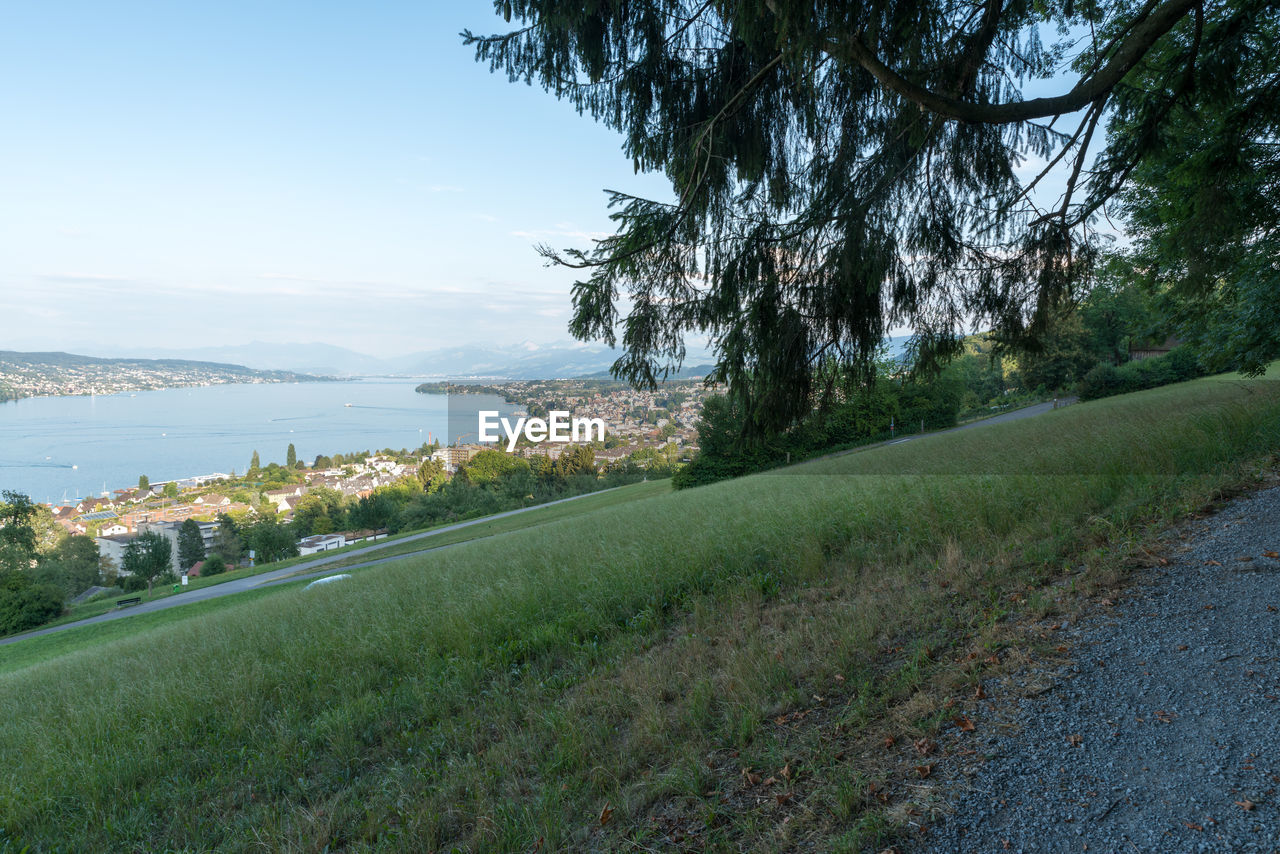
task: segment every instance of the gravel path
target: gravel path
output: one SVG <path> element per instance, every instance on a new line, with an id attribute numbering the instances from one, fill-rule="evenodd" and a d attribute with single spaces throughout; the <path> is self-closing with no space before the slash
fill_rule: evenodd
<path id="1" fill-rule="evenodd" d="M 1271 488 L 1237 500 L 1215 516 L 1189 523 L 1170 534 L 1169 565 L 1148 569 L 1118 605 L 1058 633 L 1076 662 L 1052 675 L 1051 688 L 1035 698 L 1014 701 L 1013 715 L 1001 712 L 1000 686 L 989 682 L 990 699 L 974 717 L 975 732 L 949 736 L 949 773 L 961 782 L 950 791 L 949 816 L 935 820 L 916 850 L 938 852 L 1280 852 L 1280 561 L 1271 556 L 1280 551 L 1280 488 Z M 1016 724 L 1011 734 L 998 734 L 1010 720 Z"/>

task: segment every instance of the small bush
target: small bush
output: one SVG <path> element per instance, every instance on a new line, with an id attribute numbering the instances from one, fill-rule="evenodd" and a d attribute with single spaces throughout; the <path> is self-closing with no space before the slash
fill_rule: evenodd
<path id="1" fill-rule="evenodd" d="M 130 574 L 121 576 L 118 581 L 119 586 L 126 592 L 135 592 L 147 589 L 147 582 L 145 578 L 135 574 Z"/>
<path id="2" fill-rule="evenodd" d="M 1078 395 L 1081 400 L 1088 401 L 1121 393 L 1122 379 L 1116 367 L 1104 363 L 1097 365 L 1085 374 L 1078 387 Z"/>
<path id="3" fill-rule="evenodd" d="M 57 587 L 50 584 L 33 584 L 17 590 L 7 589 L 0 589 L 0 634 L 10 634 L 35 628 L 60 616 L 63 610 L 63 592 Z"/>
<path id="4" fill-rule="evenodd" d="M 227 571 L 227 565 L 224 559 L 218 553 L 212 553 L 204 562 L 200 570 L 201 577 L 206 577 L 221 574 Z"/>
<path id="5" fill-rule="evenodd" d="M 1152 388 L 1192 379 L 1204 375 L 1205 371 L 1196 357 L 1188 348 L 1179 347 L 1162 356 L 1127 363 L 1117 368 L 1106 364 L 1097 365 L 1086 374 L 1080 382 L 1077 389 L 1080 399 L 1085 401 Z"/>

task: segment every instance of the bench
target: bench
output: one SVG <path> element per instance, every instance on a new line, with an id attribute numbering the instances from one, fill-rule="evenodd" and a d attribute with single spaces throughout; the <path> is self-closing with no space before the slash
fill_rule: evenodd
<path id="1" fill-rule="evenodd" d="M 139 596 L 118 600 L 116 606 L 120 608 L 136 605 L 141 603 L 143 597 Z"/>

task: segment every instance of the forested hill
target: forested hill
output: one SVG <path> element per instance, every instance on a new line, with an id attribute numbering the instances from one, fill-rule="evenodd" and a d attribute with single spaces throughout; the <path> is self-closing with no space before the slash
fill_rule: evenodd
<path id="1" fill-rule="evenodd" d="M 175 359 L 101 358 L 58 352 L 31 352 L 0 351 L 0 401 L 36 396 L 94 394 L 108 394 L 116 392 L 228 383 L 276 383 L 316 381 L 330 379 L 286 371 L 253 369 L 238 365 Z"/>

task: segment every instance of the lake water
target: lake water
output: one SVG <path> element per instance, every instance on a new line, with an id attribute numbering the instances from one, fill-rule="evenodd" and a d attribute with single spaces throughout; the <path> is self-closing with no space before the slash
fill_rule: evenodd
<path id="1" fill-rule="evenodd" d="M 441 441 L 476 429 L 475 411 L 488 408 L 510 416 L 514 407 L 490 395 L 426 395 L 413 391 L 422 379 L 398 378 L 326 383 L 225 385 L 94 396 L 35 398 L 0 404 L 0 489 L 28 494 L 33 500 L 53 503 L 135 485 L 144 473 L 153 483 L 218 472 L 245 472 L 256 449 L 263 463 L 285 463 L 288 444 L 294 443 L 299 460 L 310 462 L 318 455 L 387 448 L 417 448 L 431 437 Z"/>

